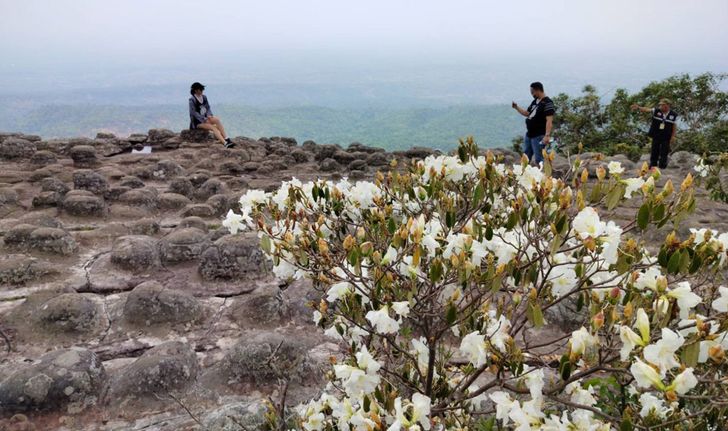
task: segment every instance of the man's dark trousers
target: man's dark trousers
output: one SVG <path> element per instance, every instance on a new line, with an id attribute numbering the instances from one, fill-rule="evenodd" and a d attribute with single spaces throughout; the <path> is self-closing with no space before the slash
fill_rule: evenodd
<path id="1" fill-rule="evenodd" d="M 661 169 L 665 169 L 667 166 L 667 162 L 668 156 L 670 149 L 670 144 L 669 140 L 662 140 L 657 138 L 653 138 L 652 143 L 650 161 L 650 167 L 658 166 Z"/>

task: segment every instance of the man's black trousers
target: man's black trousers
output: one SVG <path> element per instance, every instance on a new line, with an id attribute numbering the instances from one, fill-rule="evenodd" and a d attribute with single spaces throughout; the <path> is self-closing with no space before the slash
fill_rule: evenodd
<path id="1" fill-rule="evenodd" d="M 653 138 L 652 143 L 650 159 L 650 167 L 658 166 L 661 170 L 667 167 L 668 156 L 670 149 L 670 142 L 671 141 L 657 138 Z"/>

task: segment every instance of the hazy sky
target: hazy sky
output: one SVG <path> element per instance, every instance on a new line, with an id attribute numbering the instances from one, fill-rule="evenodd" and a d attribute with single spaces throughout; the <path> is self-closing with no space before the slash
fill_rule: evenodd
<path id="1" fill-rule="evenodd" d="M 599 1 L 571 0 L 553 1 L 531 0 L 508 1 L 378 0 L 357 1 L 339 0 L 192 1 L 180 0 L 0 0 L 0 52 L 4 61 L 23 62 L 28 60 L 106 57 L 142 58 L 151 56 L 178 57 L 244 50 L 347 50 L 386 53 L 406 51 L 412 54 L 475 52 L 492 55 L 536 52 L 571 53 L 615 52 L 636 54 L 651 51 L 668 54 L 725 58 L 728 41 L 728 0 L 621 0 Z"/>

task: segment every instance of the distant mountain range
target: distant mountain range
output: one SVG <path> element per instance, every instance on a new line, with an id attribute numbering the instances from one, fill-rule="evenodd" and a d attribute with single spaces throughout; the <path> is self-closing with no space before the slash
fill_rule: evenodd
<path id="1" fill-rule="evenodd" d="M 301 141 L 310 139 L 320 143 L 338 143 L 344 145 L 354 142 L 395 150 L 423 146 L 447 150 L 457 146 L 457 138 L 473 135 L 482 147 L 509 147 L 513 137 L 523 132 L 523 120 L 507 105 L 485 105 L 421 108 L 330 108 L 311 106 L 276 108 L 259 108 L 230 105 L 213 105 L 213 112 L 220 117 L 231 135 L 256 138 L 266 136 L 291 136 Z M 0 116 L 0 131 L 19 131 L 44 137 L 93 136 L 100 131 L 112 132 L 122 136 L 137 132 L 146 132 L 149 128 L 162 127 L 178 131 L 189 126 L 188 112 L 185 105 L 156 105 L 134 106 L 106 105 L 68 105 L 54 104 L 31 108 L 14 118 L 9 111 Z"/>

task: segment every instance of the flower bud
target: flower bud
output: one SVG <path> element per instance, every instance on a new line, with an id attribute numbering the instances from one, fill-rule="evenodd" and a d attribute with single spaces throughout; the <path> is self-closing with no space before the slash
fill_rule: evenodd
<path id="1" fill-rule="evenodd" d="M 343 242 L 343 246 L 344 250 L 348 251 L 354 246 L 355 242 L 354 238 L 350 235 L 347 235 L 344 240 Z"/>
<path id="2" fill-rule="evenodd" d="M 693 178 L 690 172 L 688 174 L 684 180 L 681 185 L 681 192 L 683 192 L 689 188 L 690 188 L 693 182 Z"/>
<path id="3" fill-rule="evenodd" d="M 598 330 L 602 328 L 604 324 L 604 315 L 603 311 L 600 311 L 599 313 L 595 315 L 592 319 L 592 323 L 595 329 Z"/>
<path id="4" fill-rule="evenodd" d="M 358 239 L 362 239 L 366 236 L 366 232 L 364 228 L 360 226 L 357 230 L 356 235 Z"/>
<path id="5" fill-rule="evenodd" d="M 663 188 L 663 192 L 662 192 L 666 197 L 673 193 L 674 189 L 674 187 L 672 181 L 673 180 L 668 180 L 665 184 Z"/>
<path id="6" fill-rule="evenodd" d="M 581 177 L 580 178 L 582 183 L 586 183 L 588 179 L 588 172 L 586 168 L 584 168 L 581 173 Z"/>
<path id="7" fill-rule="evenodd" d="M 634 311 L 634 306 L 632 302 L 631 301 L 624 307 L 623 312 L 623 314 L 625 318 L 625 319 L 630 320 Z"/>
<path id="8" fill-rule="evenodd" d="M 658 292 L 662 292 L 666 290 L 667 288 L 667 278 L 663 276 L 659 276 L 656 281 L 656 288 Z"/>
<path id="9" fill-rule="evenodd" d="M 328 244 L 327 241 L 322 238 L 319 238 L 317 244 L 318 244 L 319 252 L 324 255 L 328 254 L 329 250 Z"/>
<path id="10" fill-rule="evenodd" d="M 373 248 L 373 244 L 370 242 L 366 242 L 361 245 L 361 251 L 363 255 L 368 256 L 371 252 Z"/>
<path id="11" fill-rule="evenodd" d="M 647 162 L 643 162 L 643 163 L 640 169 L 640 176 L 644 176 L 649 170 L 649 166 Z"/>
<path id="12" fill-rule="evenodd" d="M 721 345 L 714 345 L 709 348 L 708 353 L 710 358 L 714 361 L 718 363 L 722 362 L 725 357 L 725 352 L 722 347 Z"/>
<path id="13" fill-rule="evenodd" d="M 672 390 L 670 390 L 665 392 L 665 399 L 671 402 L 676 402 L 678 399 L 677 394 Z"/>
<path id="14" fill-rule="evenodd" d="M 603 181 L 606 176 L 606 171 L 603 166 L 600 166 L 596 168 L 597 178 L 601 181 L 602 179 Z"/>
<path id="15" fill-rule="evenodd" d="M 621 291 L 619 287 L 615 287 L 610 290 L 610 297 L 614 299 L 619 298 Z"/>

